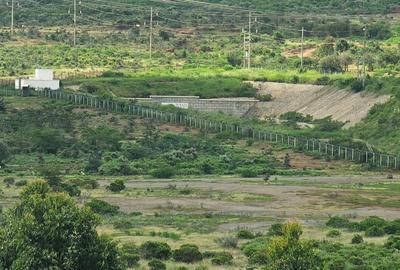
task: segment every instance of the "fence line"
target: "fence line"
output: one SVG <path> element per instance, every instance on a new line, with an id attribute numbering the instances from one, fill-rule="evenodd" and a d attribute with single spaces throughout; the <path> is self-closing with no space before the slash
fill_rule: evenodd
<path id="1" fill-rule="evenodd" d="M 230 131 L 252 139 L 271 142 L 284 145 L 300 151 L 323 155 L 330 158 L 345 160 L 372 165 L 381 168 L 396 169 L 400 169 L 400 158 L 396 156 L 355 149 L 338 145 L 334 145 L 317 139 L 312 139 L 281 134 L 228 123 L 221 121 L 210 120 L 191 116 L 181 112 L 175 113 L 124 102 L 106 99 L 91 95 L 72 93 L 61 91 L 44 90 L 37 93 L 41 96 L 59 100 L 65 100 L 77 104 L 108 111 L 126 113 L 139 116 L 143 118 L 153 119 L 169 123 L 177 124 L 193 128 L 201 129 L 218 132 Z"/>
<path id="2" fill-rule="evenodd" d="M 21 95 L 21 91 L 17 89 L 9 87 L 1 87 L 0 85 L 0 96 L 19 96 Z"/>

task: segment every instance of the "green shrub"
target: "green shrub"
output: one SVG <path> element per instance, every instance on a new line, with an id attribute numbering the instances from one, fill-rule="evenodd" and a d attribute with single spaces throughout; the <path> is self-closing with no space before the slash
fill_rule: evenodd
<path id="1" fill-rule="evenodd" d="M 150 241 L 146 241 L 148 242 L 143 243 L 140 248 L 140 252 L 141 256 L 145 259 L 153 259 L 166 260 L 170 258 L 172 253 L 171 250 L 170 246 L 166 243 L 162 242 Z"/>
<path id="2" fill-rule="evenodd" d="M 351 84 L 350 86 L 352 91 L 356 92 L 360 92 L 364 90 L 364 88 L 363 83 L 359 80 L 354 80 Z"/>
<path id="3" fill-rule="evenodd" d="M 148 265 L 150 270 L 166 270 L 166 265 L 162 261 L 155 259 L 150 261 L 149 260 Z"/>
<path id="4" fill-rule="evenodd" d="M 245 244 L 242 248 L 242 250 L 246 257 L 250 258 L 251 257 L 260 250 L 265 250 L 268 246 L 269 238 L 264 237 L 262 238 L 257 238 Z"/>
<path id="5" fill-rule="evenodd" d="M 88 179 L 90 180 L 85 180 L 83 184 L 83 187 L 87 189 L 91 189 L 93 190 L 99 187 L 99 185 L 97 181 L 93 179 Z"/>
<path id="6" fill-rule="evenodd" d="M 398 249 L 396 250 L 400 251 L 400 236 L 393 236 L 393 235 L 389 237 L 385 243 L 384 246 L 391 249 Z"/>
<path id="7" fill-rule="evenodd" d="M 239 232 L 238 230 L 237 237 L 240 239 L 254 239 L 255 237 L 255 235 L 251 232 L 247 230 L 240 230 Z"/>
<path id="8" fill-rule="evenodd" d="M 124 219 L 117 219 L 112 222 L 114 228 L 120 230 L 127 230 L 132 228 L 133 227 L 133 223 L 131 221 Z"/>
<path id="9" fill-rule="evenodd" d="M 281 223 L 274 223 L 276 224 L 272 224 L 268 231 L 268 236 L 282 236 L 283 234 L 283 224 Z"/>
<path id="10" fill-rule="evenodd" d="M 338 230 L 331 230 L 327 233 L 327 237 L 332 238 L 337 238 L 341 236 L 341 232 Z"/>
<path id="11" fill-rule="evenodd" d="M 346 218 L 338 216 L 332 216 L 334 217 L 329 217 L 331 218 L 327 221 L 326 225 L 330 227 L 337 228 L 348 228 L 349 226 L 350 221 Z"/>
<path id="12" fill-rule="evenodd" d="M 390 234 L 400 234 L 400 219 L 398 219 L 393 221 L 387 222 L 387 223 L 383 228 L 385 232 L 385 233 Z"/>
<path id="13" fill-rule="evenodd" d="M 365 219 L 359 223 L 359 226 L 361 230 L 366 230 L 372 227 L 377 227 L 382 228 L 386 225 L 386 221 L 380 217 L 372 216 Z"/>
<path id="14" fill-rule="evenodd" d="M 255 98 L 262 102 L 267 102 L 272 101 L 273 98 L 271 94 L 257 94 Z"/>
<path id="15" fill-rule="evenodd" d="M 365 235 L 368 237 L 380 237 L 384 236 L 385 233 L 382 227 L 375 226 L 371 226 L 373 227 L 370 227 L 366 230 Z"/>
<path id="16" fill-rule="evenodd" d="M 359 234 L 355 234 L 352 239 L 351 242 L 353 244 L 360 244 L 364 242 L 363 237 Z"/>
<path id="17" fill-rule="evenodd" d="M 204 259 L 209 259 L 215 257 L 218 252 L 212 251 L 204 251 L 203 254 L 202 253 Z"/>
<path id="18" fill-rule="evenodd" d="M 220 252 L 216 254 L 215 255 L 211 260 L 212 264 L 215 265 L 231 265 L 233 260 L 233 257 L 230 253 L 226 252 Z"/>
<path id="19" fill-rule="evenodd" d="M 333 120 L 331 116 L 324 118 L 317 121 L 316 120 L 318 130 L 326 132 L 331 132 L 340 130 L 344 125 L 346 123 L 341 123 L 343 122 Z"/>
<path id="20" fill-rule="evenodd" d="M 360 257 L 356 255 L 352 256 L 348 259 L 348 263 L 349 262 L 354 265 L 359 266 L 363 266 L 365 262 L 364 262 L 363 258 Z M 369 269 L 364 267 L 362 268 L 360 269 Z"/>
<path id="21" fill-rule="evenodd" d="M 5 177 L 3 181 L 6 185 L 8 187 L 9 187 L 15 183 L 15 179 L 12 177 Z"/>
<path id="22" fill-rule="evenodd" d="M 326 264 L 326 267 L 323 269 L 330 270 L 345 270 L 346 268 L 346 260 L 342 258 L 336 258 Z"/>
<path id="23" fill-rule="evenodd" d="M 107 189 L 111 191 L 112 192 L 119 192 L 125 189 L 126 188 L 124 182 L 121 180 L 117 179 L 108 186 L 107 185 Z"/>
<path id="24" fill-rule="evenodd" d="M 134 243 L 127 243 L 123 245 L 120 250 L 121 255 L 121 259 L 126 266 L 131 268 L 137 265 L 140 259 L 140 258 L 137 247 L 136 246 Z"/>
<path id="25" fill-rule="evenodd" d="M 179 190 L 179 194 L 185 195 L 189 195 L 193 193 L 193 190 L 189 188 L 184 188 Z"/>
<path id="26" fill-rule="evenodd" d="M 329 85 L 331 80 L 330 79 L 328 76 L 322 76 L 324 77 L 320 77 L 316 79 L 315 84 L 318 85 Z"/>
<path id="27" fill-rule="evenodd" d="M 290 122 L 308 122 L 308 123 L 313 121 L 313 117 L 310 115 L 305 116 L 301 113 L 293 111 L 292 111 L 290 112 L 289 112 L 282 114 L 279 118 L 283 120 L 286 120 Z"/>
<path id="28" fill-rule="evenodd" d="M 152 176 L 159 179 L 167 179 L 172 178 L 175 174 L 175 170 L 171 167 L 160 167 L 162 168 L 155 169 L 150 172 L 151 176 Z"/>
<path id="29" fill-rule="evenodd" d="M 178 249 L 173 252 L 173 257 L 175 261 L 188 263 L 192 263 L 203 260 L 202 259 L 202 255 L 199 249 L 196 245 L 186 244 L 187 245 L 183 245 Z"/>
<path id="30" fill-rule="evenodd" d="M 86 203 L 85 206 L 89 207 L 92 211 L 98 214 L 103 215 L 114 215 L 118 213 L 119 211 L 119 206 L 117 206 L 110 204 L 107 202 L 97 199 L 92 199 L 91 201 Z"/>
<path id="31" fill-rule="evenodd" d="M 61 183 L 59 188 L 64 192 L 68 193 L 71 197 L 79 197 L 81 193 L 81 190 L 80 190 L 78 185 L 72 183 L 66 182 L 62 182 L 64 183 Z"/>
<path id="32" fill-rule="evenodd" d="M 268 261 L 268 256 L 265 250 L 258 250 L 252 254 L 249 258 L 248 260 L 250 264 L 257 265 L 267 265 Z"/>
<path id="33" fill-rule="evenodd" d="M 253 178 L 258 176 L 257 170 L 256 172 L 254 169 L 248 168 L 244 168 L 240 170 L 240 173 L 241 177 L 248 178 Z"/>
<path id="34" fill-rule="evenodd" d="M 15 186 L 20 187 L 26 186 L 28 183 L 28 181 L 24 179 L 22 180 L 20 180 L 15 183 Z"/>

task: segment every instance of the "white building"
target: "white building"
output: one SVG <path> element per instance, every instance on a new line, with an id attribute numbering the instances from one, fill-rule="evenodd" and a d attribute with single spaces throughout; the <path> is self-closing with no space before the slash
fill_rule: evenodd
<path id="1" fill-rule="evenodd" d="M 35 71 L 35 75 L 34 77 L 24 78 L 19 78 L 15 80 L 15 88 L 17 89 L 21 89 L 25 87 L 34 88 L 32 89 L 40 90 L 47 89 L 54 90 L 58 90 L 60 87 L 60 82 L 59 80 L 55 80 L 54 77 L 53 70 L 49 69 L 36 69 Z"/>

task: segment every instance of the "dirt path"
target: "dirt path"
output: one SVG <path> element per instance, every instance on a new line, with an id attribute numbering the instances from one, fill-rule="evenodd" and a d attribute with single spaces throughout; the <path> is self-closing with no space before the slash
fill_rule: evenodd
<path id="1" fill-rule="evenodd" d="M 335 120 L 343 122 L 347 122 L 346 128 L 353 126 L 364 118 L 372 107 L 378 103 L 384 103 L 388 101 L 391 96 L 385 95 L 378 96 L 372 93 L 354 93 L 350 91 L 332 89 L 329 87 L 313 85 L 291 84 L 264 82 L 251 82 L 258 89 L 261 94 L 271 94 L 274 100 L 270 102 L 260 102 L 256 111 L 257 116 L 261 118 L 270 117 L 275 117 L 290 111 L 296 111 L 305 115 L 309 114 L 318 119 L 330 116 Z"/>

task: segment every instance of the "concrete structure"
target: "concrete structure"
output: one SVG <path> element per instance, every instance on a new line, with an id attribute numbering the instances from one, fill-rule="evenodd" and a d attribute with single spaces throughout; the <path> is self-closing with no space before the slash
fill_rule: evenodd
<path id="1" fill-rule="evenodd" d="M 19 78 L 15 80 L 15 88 L 18 89 L 28 88 L 32 88 L 36 90 L 50 89 L 51 90 L 58 90 L 60 87 L 60 82 L 59 80 L 55 80 L 54 77 L 53 70 L 49 69 L 36 69 L 35 71 L 35 75 L 34 77 L 24 78 Z"/>
<path id="2" fill-rule="evenodd" d="M 162 105 L 172 105 L 179 108 L 192 109 L 204 112 L 220 112 L 236 116 L 243 116 L 247 114 L 251 108 L 255 106 L 258 102 L 258 100 L 251 98 L 230 98 L 208 99 L 202 99 L 198 96 L 150 96 L 149 101 L 161 104 Z"/>

